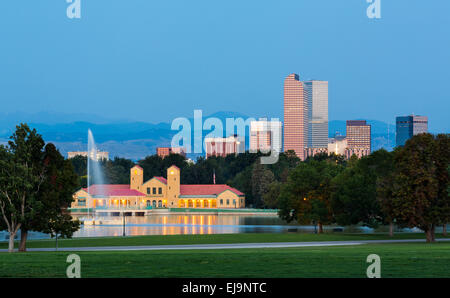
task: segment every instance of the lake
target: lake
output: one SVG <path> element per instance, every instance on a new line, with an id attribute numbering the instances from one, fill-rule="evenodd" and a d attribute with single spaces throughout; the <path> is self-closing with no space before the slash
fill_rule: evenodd
<path id="1" fill-rule="evenodd" d="M 151 235 L 199 234 L 221 234 L 244 233 L 274 233 L 305 232 L 314 233 L 315 227 L 311 225 L 299 225 L 296 223 L 287 223 L 279 218 L 275 215 L 238 215 L 234 214 L 226 215 L 195 215 L 170 214 L 166 215 L 153 215 L 142 217 L 126 217 L 125 232 L 126 236 Z M 123 217 L 96 217 L 96 219 L 104 222 L 106 224 L 98 225 L 82 225 L 79 231 L 74 234 L 74 237 L 90 237 L 123 236 Z M 325 233 L 337 228 L 341 228 L 345 233 L 371 233 L 380 231 L 387 232 L 386 226 L 376 230 L 365 227 L 356 226 L 348 227 L 342 227 L 334 226 L 324 226 Z M 45 239 L 50 237 L 46 234 L 31 232 L 28 239 Z M 8 234 L 4 231 L 0 233 L 0 241 L 7 240 Z M 420 231 L 416 230 L 402 229 L 401 231 Z"/>

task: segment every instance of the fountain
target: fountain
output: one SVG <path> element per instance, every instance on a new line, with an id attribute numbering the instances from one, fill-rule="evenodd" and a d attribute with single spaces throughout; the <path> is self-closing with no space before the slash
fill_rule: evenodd
<path id="1" fill-rule="evenodd" d="M 105 182 L 103 173 L 100 165 L 100 161 L 97 157 L 97 152 L 98 152 L 92 132 L 89 128 L 88 130 L 88 141 L 87 164 L 87 186 L 88 192 L 90 195 L 90 186 L 94 184 L 98 186 L 95 187 L 100 191 L 97 191 L 101 194 L 105 194 L 104 188 Z M 88 219 L 89 217 L 89 208 L 90 204 L 89 199 L 89 195 L 87 201 Z"/>

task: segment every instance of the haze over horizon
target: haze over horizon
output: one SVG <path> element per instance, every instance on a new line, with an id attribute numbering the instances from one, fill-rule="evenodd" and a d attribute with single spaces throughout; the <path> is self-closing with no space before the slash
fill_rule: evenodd
<path id="1" fill-rule="evenodd" d="M 193 109 L 202 109 L 205 116 L 220 111 L 235 111 L 254 117 L 265 116 L 283 118 L 283 79 L 291 73 L 298 73 L 301 80 L 317 79 L 330 81 L 329 120 L 359 119 L 378 120 L 393 124 L 396 116 L 414 113 L 429 116 L 429 131 L 434 132 L 448 132 L 448 113 L 450 102 L 445 80 L 450 77 L 450 20 L 448 16 L 450 1 L 382 1 L 382 20 L 369 20 L 366 15 L 367 2 L 363 0 L 345 1 L 326 0 L 318 1 L 220 1 L 132 1 L 82 0 L 82 19 L 70 20 L 66 15 L 67 1 L 31 2 L 25 5 L 19 1 L 3 1 L 0 5 L 0 32 L 3 37 L 0 55 L 0 92 L 3 113 L 60 113 L 64 115 L 100 115 L 103 121 L 117 120 L 140 121 L 152 123 L 169 122 L 177 117 L 193 117 Z"/>

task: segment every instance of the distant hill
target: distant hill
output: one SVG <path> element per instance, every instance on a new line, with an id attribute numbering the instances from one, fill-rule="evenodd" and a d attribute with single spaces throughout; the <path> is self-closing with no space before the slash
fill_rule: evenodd
<path id="1" fill-rule="evenodd" d="M 28 114 L 17 113 L 13 114 L 3 114 L 4 117 L 0 120 L 0 144 L 5 142 L 14 130 L 15 125 L 24 121 L 41 133 L 46 141 L 54 143 L 64 156 L 69 151 L 86 151 L 87 135 L 88 128 L 92 130 L 99 149 L 110 152 L 110 157 L 118 156 L 136 160 L 155 153 L 158 146 L 169 146 L 172 138 L 178 131 L 171 131 L 171 123 L 160 123 L 156 124 L 144 122 L 133 122 L 125 120 L 112 120 L 100 116 L 85 114 L 70 114 L 46 113 Z M 372 126 L 372 137 L 373 151 L 383 147 L 390 151 L 395 146 L 395 126 L 391 124 L 388 137 L 388 124 L 375 120 L 367 120 Z M 215 117 L 221 120 L 225 128 L 226 118 L 249 118 L 245 114 L 227 111 L 222 111 L 209 115 L 203 115 L 203 119 L 210 117 Z M 346 126 L 345 121 L 335 120 L 329 122 L 329 136 L 333 138 L 336 132 L 345 136 Z M 191 117 L 190 122 L 193 127 L 194 122 Z M 247 135 L 246 143 L 248 147 L 249 140 Z M 199 154 L 189 156 L 195 158 Z M 203 136 L 210 132 L 204 131 Z"/>
<path id="2" fill-rule="evenodd" d="M 160 123 L 156 124 L 144 122 L 114 121 L 107 122 L 108 120 L 101 117 L 98 118 L 94 115 L 77 115 L 79 114 L 59 116 L 48 113 L 29 114 L 15 113 L 4 117 L 0 124 L 0 144 L 5 143 L 7 139 L 13 132 L 16 125 L 22 122 L 28 123 L 32 128 L 36 128 L 46 141 L 54 143 L 58 148 L 62 154 L 66 155 L 70 151 L 82 151 L 86 150 L 87 138 L 87 130 L 91 129 L 99 149 L 110 152 L 110 157 L 118 156 L 137 160 L 149 155 L 156 153 L 156 147 L 161 146 L 170 146 L 172 137 L 178 132 L 171 130 L 171 123 Z M 203 115 L 203 121 L 207 118 L 214 117 L 219 119 L 223 122 L 225 127 L 226 118 L 236 118 L 240 117 L 244 119 L 249 117 L 241 113 L 224 111 L 208 115 Z M 91 121 L 69 121 L 78 117 L 85 119 L 91 119 Z M 190 122 L 194 130 L 194 122 L 191 117 Z M 210 131 L 204 131 L 203 133 L 204 137 Z M 198 156 L 194 154 L 190 157 Z M 192 143 L 194 139 L 192 135 Z"/>

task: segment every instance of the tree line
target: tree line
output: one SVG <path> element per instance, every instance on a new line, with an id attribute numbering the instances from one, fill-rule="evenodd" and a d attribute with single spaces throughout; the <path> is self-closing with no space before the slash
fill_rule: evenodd
<path id="1" fill-rule="evenodd" d="M 71 162 L 63 157 L 53 144 L 45 142 L 35 129 L 31 130 L 25 123 L 17 126 L 7 145 L 0 145 L 0 230 L 7 230 L 9 234 L 8 252 L 13 252 L 15 238 L 20 228 L 20 237 L 19 251 L 26 251 L 26 244 L 29 231 L 43 232 L 58 237 L 70 237 L 79 229 L 80 221 L 74 221 L 67 210 L 73 200 L 72 195 L 79 188 L 78 179 Z"/>
<path id="2" fill-rule="evenodd" d="M 446 225 L 450 220 L 450 190 L 449 186 L 450 158 L 449 134 L 440 134 L 436 136 L 429 134 L 420 134 L 409 139 L 403 147 L 397 147 L 392 153 L 382 149 L 358 160 L 354 155 L 347 163 L 341 163 L 324 155 L 320 155 L 301 163 L 290 173 L 286 183 L 271 185 L 266 196 L 271 199 L 276 198 L 276 203 L 280 210 L 280 217 L 288 221 L 296 220 L 300 223 L 313 223 L 319 225 L 319 232 L 323 232 L 323 225 L 336 223 L 340 225 L 361 224 L 372 228 L 385 224 L 390 226 L 390 235 L 392 235 L 394 224 L 400 227 L 419 228 L 425 232 L 427 242 L 435 242 L 435 227 L 442 226 L 446 235 Z"/>

